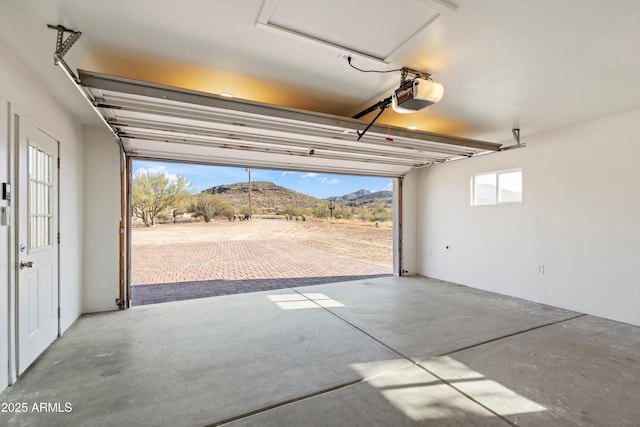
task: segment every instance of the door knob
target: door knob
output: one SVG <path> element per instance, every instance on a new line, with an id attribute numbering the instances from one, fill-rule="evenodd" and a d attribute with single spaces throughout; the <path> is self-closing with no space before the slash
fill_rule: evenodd
<path id="1" fill-rule="evenodd" d="M 32 268 L 34 263 L 32 262 L 34 261 L 24 261 L 20 262 L 20 269 L 28 268 Z"/>

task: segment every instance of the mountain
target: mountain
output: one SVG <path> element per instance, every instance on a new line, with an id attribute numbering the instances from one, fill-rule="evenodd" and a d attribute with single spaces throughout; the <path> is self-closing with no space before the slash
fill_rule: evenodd
<path id="1" fill-rule="evenodd" d="M 260 181 L 256 181 L 251 183 L 251 196 L 253 209 L 262 210 L 268 210 L 276 208 L 280 209 L 289 206 L 293 206 L 301 208 L 313 208 L 320 205 L 326 205 L 326 201 L 294 191 L 270 182 Z M 247 182 L 229 184 L 216 186 L 205 190 L 203 192 L 220 195 L 239 209 L 243 206 L 248 206 L 249 186 Z"/>
<path id="2" fill-rule="evenodd" d="M 353 202 L 370 200 L 377 199 L 393 199 L 393 191 L 382 191 L 372 192 L 366 189 L 362 189 L 342 196 L 326 198 L 330 200 Z"/>
<path id="3" fill-rule="evenodd" d="M 252 209 L 256 212 L 267 213 L 290 207 L 305 209 L 311 209 L 328 206 L 329 200 L 333 200 L 336 205 L 349 206 L 365 206 L 373 208 L 383 207 L 389 209 L 392 205 L 393 191 L 381 191 L 373 192 L 363 189 L 343 196 L 320 199 L 279 186 L 271 182 L 256 181 L 251 184 Z M 247 182 L 220 185 L 201 191 L 221 196 L 227 201 L 231 203 L 238 212 L 248 207 L 249 187 Z"/>

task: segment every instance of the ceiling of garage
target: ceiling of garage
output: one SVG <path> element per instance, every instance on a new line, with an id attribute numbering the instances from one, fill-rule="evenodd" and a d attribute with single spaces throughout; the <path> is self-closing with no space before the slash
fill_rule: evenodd
<path id="1" fill-rule="evenodd" d="M 70 83 L 52 63 L 56 35 L 45 24 L 61 25 L 84 32 L 82 37 L 65 58 L 72 67 L 216 94 L 231 93 L 237 98 L 347 117 L 389 95 L 399 85 L 400 73 L 362 73 L 350 68 L 344 56 L 351 55 L 355 66 L 366 69 L 390 70 L 405 66 L 429 73 L 446 87 L 443 101 L 415 114 L 402 115 L 387 109 L 379 123 L 505 144 L 512 144 L 511 128 L 521 127 L 524 141 L 527 135 L 640 107 L 640 99 L 634 90 L 640 70 L 637 42 L 640 38 L 640 2 L 633 0 L 323 0 L 153 0 L 88 2 L 80 0 L 12 0 L 0 2 L 0 43 L 49 85 L 49 90 L 86 123 L 96 123 L 96 115 L 77 93 L 71 96 Z"/>

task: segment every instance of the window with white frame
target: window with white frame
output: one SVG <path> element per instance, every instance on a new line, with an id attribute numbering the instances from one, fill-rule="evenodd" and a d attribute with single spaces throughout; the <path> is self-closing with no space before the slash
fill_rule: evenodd
<path id="1" fill-rule="evenodd" d="M 477 174 L 473 175 L 471 181 L 471 206 L 491 205 L 509 203 L 517 203 L 522 202 L 522 168 Z"/>

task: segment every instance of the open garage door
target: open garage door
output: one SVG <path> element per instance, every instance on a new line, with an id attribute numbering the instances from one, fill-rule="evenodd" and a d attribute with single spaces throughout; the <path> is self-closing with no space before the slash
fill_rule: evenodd
<path id="1" fill-rule="evenodd" d="M 372 126 L 358 142 L 358 133 L 366 128 L 367 122 L 359 120 L 269 105 L 83 71 L 79 71 L 79 81 L 85 93 L 109 126 L 121 140 L 126 154 L 137 158 L 179 160 L 220 165 L 243 165 L 247 167 L 256 167 L 393 177 L 401 177 L 413 168 L 462 157 L 466 157 L 501 149 L 499 144 L 405 129 L 391 126 Z"/>

